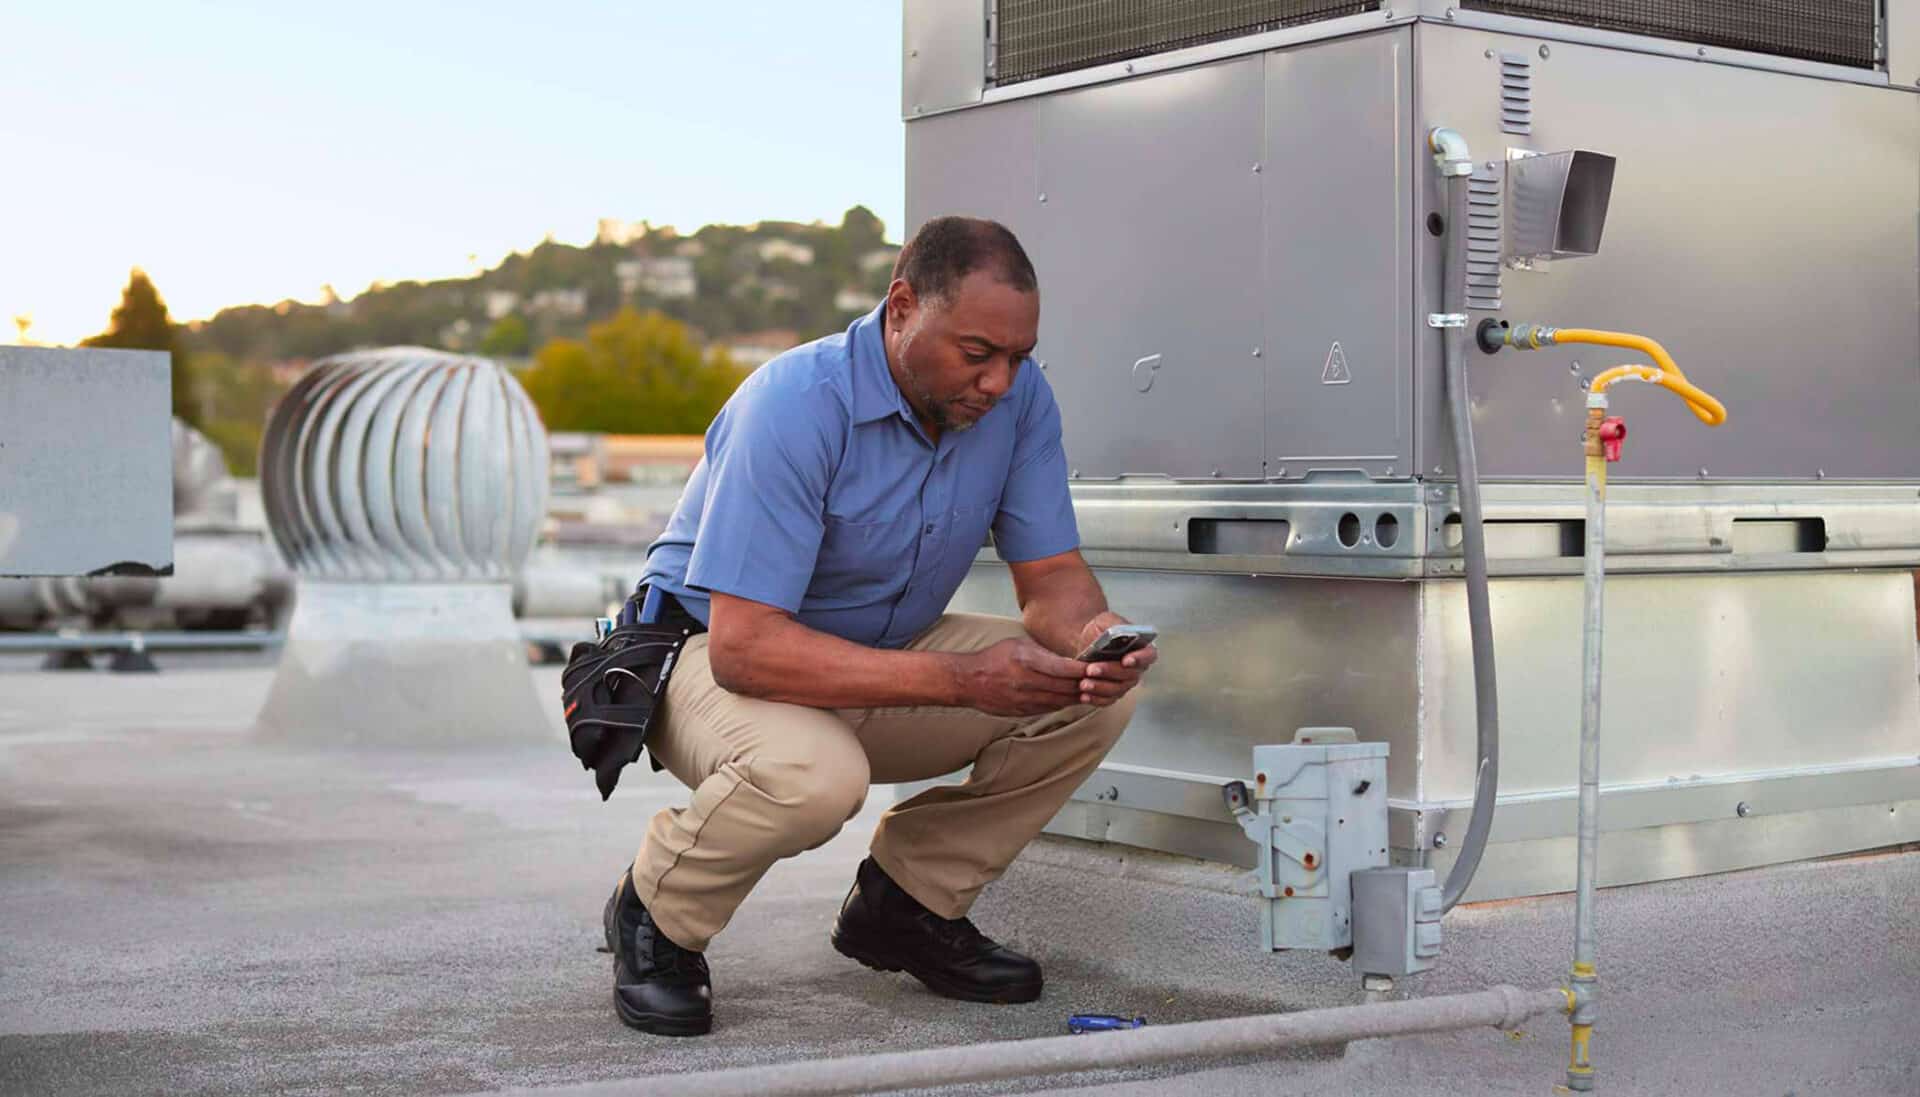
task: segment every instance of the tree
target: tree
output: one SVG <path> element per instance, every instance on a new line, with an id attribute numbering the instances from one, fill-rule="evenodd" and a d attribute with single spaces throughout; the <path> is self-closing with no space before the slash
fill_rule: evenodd
<path id="1" fill-rule="evenodd" d="M 589 327 L 586 340 L 556 339 L 543 346 L 522 381 L 549 429 L 644 434 L 701 434 L 746 374 L 719 348 L 703 351 L 685 326 L 661 313 L 627 308 L 608 321 Z"/>
<path id="2" fill-rule="evenodd" d="M 111 348 L 169 351 L 171 358 L 172 413 L 199 426 L 199 410 L 196 406 L 189 360 L 179 337 L 178 327 L 171 322 L 166 305 L 146 273 L 135 266 L 123 292 L 121 304 L 112 311 L 108 330 L 81 342 L 83 346 Z"/>
<path id="3" fill-rule="evenodd" d="M 480 353 L 487 356 L 518 357 L 526 354 L 530 345 L 530 337 L 526 321 L 517 314 L 508 314 L 496 321 L 486 333 L 479 346 Z"/>

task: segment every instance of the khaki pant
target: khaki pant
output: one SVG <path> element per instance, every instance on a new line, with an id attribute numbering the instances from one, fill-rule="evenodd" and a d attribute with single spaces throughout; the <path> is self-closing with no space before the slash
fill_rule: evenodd
<path id="1" fill-rule="evenodd" d="M 890 783 L 936 778 L 972 764 L 971 774 L 962 785 L 935 787 L 886 811 L 870 847 L 877 862 L 906 891 L 941 917 L 959 917 L 1055 813 L 1119 738 L 1134 708 L 1133 693 L 1109 707 L 1075 706 L 1038 717 L 997 717 L 969 709 L 937 707 L 827 710 L 755 699 L 727 692 L 713 683 L 705 635 L 688 641 L 671 679 L 661 721 L 650 736 L 649 751 L 693 792 L 689 806 L 663 810 L 654 817 L 632 868 L 635 890 L 666 934 L 685 948 L 703 950 L 774 861 L 823 844 L 860 810 L 871 782 Z M 913 641 L 910 650 L 973 652 L 1025 632 L 1017 620 L 950 613 Z"/>

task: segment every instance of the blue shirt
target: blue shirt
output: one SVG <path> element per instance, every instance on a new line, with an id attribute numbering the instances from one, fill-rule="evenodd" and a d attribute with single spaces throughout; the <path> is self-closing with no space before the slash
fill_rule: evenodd
<path id="1" fill-rule="evenodd" d="M 1042 371 L 1024 362 L 1007 394 L 969 430 L 944 432 L 936 445 L 923 431 L 888 370 L 879 308 L 837 334 L 788 351 L 751 374 L 722 409 L 705 435 L 705 449 L 663 534 L 651 545 L 643 580 L 676 595 L 693 615 L 708 620 L 711 590 L 779 607 L 810 627 L 868 646 L 899 648 L 938 620 L 991 529 L 999 556 L 1010 563 L 1043 558 L 1078 548 L 1058 407 Z"/>

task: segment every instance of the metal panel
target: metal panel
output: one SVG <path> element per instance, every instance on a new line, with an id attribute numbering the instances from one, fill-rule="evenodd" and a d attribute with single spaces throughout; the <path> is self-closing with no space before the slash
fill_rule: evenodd
<path id="1" fill-rule="evenodd" d="M 1411 106 L 1410 31 L 1402 29 L 1275 52 L 1266 56 L 1265 261 L 1247 274 L 1265 274 L 1266 463 L 1268 476 L 1297 479 L 1317 470 L 1359 470 L 1378 478 L 1408 474 L 1412 439 L 1409 331 L 1388 319 L 1411 310 L 1411 178 L 1406 130 Z"/>
<path id="2" fill-rule="evenodd" d="M 995 35 L 997 46 L 994 79 L 1001 84 L 1082 69 L 1117 60 L 1152 54 L 1379 9 L 1377 0 L 1095 0 L 998 0 Z"/>
<path id="3" fill-rule="evenodd" d="M 986 23 L 988 6 L 986 0 L 906 0 L 903 11 L 902 114 L 907 119 L 945 109 L 978 103 L 984 88 L 986 71 Z"/>
<path id="4" fill-rule="evenodd" d="M 1406 583 L 1183 574 L 1103 570 L 1099 575 L 1114 608 L 1130 617 L 1159 627 L 1162 658 L 1151 677 L 1131 726 L 1108 759 L 1148 769 L 1245 777 L 1255 745 L 1290 742 L 1299 726 L 1352 726 L 1363 740 L 1389 742 L 1389 795 L 1417 799 L 1418 744 L 1413 735 L 1419 715 L 1417 660 L 1419 584 Z M 1017 614 L 1005 566 L 977 565 L 953 602 L 955 611 Z"/>
<path id="5" fill-rule="evenodd" d="M 1897 87 L 1913 88 L 1920 87 L 1920 0 L 1887 0 L 1887 27 L 1886 68 L 1891 83 Z"/>
<path id="6" fill-rule="evenodd" d="M 1734 49 L 1790 56 L 1827 63 L 1869 68 L 1875 63 L 1877 0 L 1745 0 L 1739 3 L 1705 3 L 1673 0 L 1459 0 L 1463 9 L 1565 22 Z"/>
<path id="7" fill-rule="evenodd" d="M 1609 577 L 1602 766 L 1609 786 L 1764 772 L 1804 771 L 1920 757 L 1920 706 L 1913 583 L 1909 574 L 1895 573 Z M 1570 578 L 1496 581 L 1491 589 L 1502 716 L 1501 790 L 1506 796 L 1568 789 L 1576 782 L 1582 581 Z M 1422 801 L 1470 799 L 1476 742 L 1463 584 L 1422 583 Z"/>
<path id="8" fill-rule="evenodd" d="M 171 574 L 173 562 L 173 514 L 170 358 L 165 352 L 97 349 L 60 349 L 5 346 L 0 347 L 0 575 L 39 576 L 118 574 Z"/>
<path id="9" fill-rule="evenodd" d="M 1039 101 L 1030 100 L 927 118 L 905 126 L 907 238 L 932 217 L 953 214 L 987 217 L 1008 225 L 1032 253 L 1036 242 L 1039 180 L 1037 137 Z M 1042 293 L 1044 323 L 1053 285 L 1068 275 L 1039 263 L 1037 271 Z"/>
<path id="10" fill-rule="evenodd" d="M 1920 115 L 1908 94 L 1556 42 L 1534 66 L 1532 149 L 1591 148 L 1620 158 L 1604 246 L 1598 256 L 1505 273 L 1505 315 L 1515 320 L 1640 331 L 1659 339 L 1732 413 L 1727 428 L 1703 430 L 1677 401 L 1633 391 L 1615 401 L 1636 432 L 1614 477 L 1800 479 L 1920 477 L 1920 433 L 1912 426 L 1920 398 Z M 1582 394 L 1571 368 L 1577 361 L 1587 377 L 1626 356 L 1566 346 L 1538 353 L 1475 357 L 1472 370 L 1482 475 L 1517 478 L 1578 476 Z M 1417 31 L 1418 124 L 1412 144 L 1433 124 L 1458 127 L 1482 159 L 1503 157 L 1512 137 L 1500 132 L 1493 74 L 1501 51 L 1539 50 L 1537 41 L 1424 23 Z M 1417 340 L 1421 469 L 1450 471 L 1438 334 L 1421 331 Z M 1423 307 L 1437 304 L 1437 243 L 1424 236 L 1418 277 Z M 1437 183 L 1426 180 L 1422 213 L 1441 209 Z"/>
<path id="11" fill-rule="evenodd" d="M 1188 478 L 1261 476 L 1260 263 L 1261 174 L 1262 60 L 1250 58 L 1046 97 L 1038 101 L 1040 178 L 1031 213 L 1015 223 L 1042 274 L 1041 351 L 1061 406 L 1068 460 L 1083 478 L 1142 473 Z M 1003 157 L 989 165 L 1007 171 Z"/>

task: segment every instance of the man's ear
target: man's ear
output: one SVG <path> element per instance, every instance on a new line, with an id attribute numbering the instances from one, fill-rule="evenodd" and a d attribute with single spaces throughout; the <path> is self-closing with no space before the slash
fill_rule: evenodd
<path id="1" fill-rule="evenodd" d="M 919 307 L 918 298 L 911 286 L 903 279 L 895 279 L 890 285 L 887 293 L 885 314 L 887 330 L 891 332 L 906 331 Z"/>

